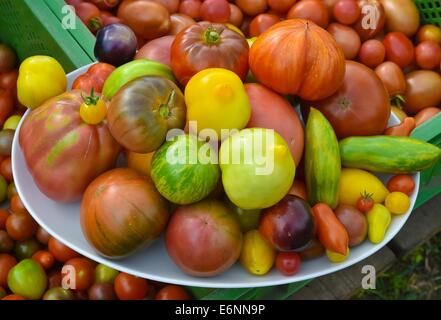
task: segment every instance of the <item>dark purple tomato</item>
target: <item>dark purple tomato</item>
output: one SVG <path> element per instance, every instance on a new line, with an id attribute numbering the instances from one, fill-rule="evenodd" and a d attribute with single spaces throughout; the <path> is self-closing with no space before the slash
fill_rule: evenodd
<path id="1" fill-rule="evenodd" d="M 275 205 L 264 210 L 260 219 L 259 230 L 264 237 L 279 251 L 292 251 L 300 249 L 309 243 L 315 235 L 315 221 L 312 215 L 310 206 L 307 202 L 300 198 L 292 195 L 288 195 Z"/>
<path id="2" fill-rule="evenodd" d="M 113 65 L 117 67 L 130 61 L 134 58 L 137 48 L 137 39 L 135 34 L 128 26 L 118 23 L 107 25 L 98 31 L 94 51 L 95 56 L 100 62 L 104 62 Z"/>

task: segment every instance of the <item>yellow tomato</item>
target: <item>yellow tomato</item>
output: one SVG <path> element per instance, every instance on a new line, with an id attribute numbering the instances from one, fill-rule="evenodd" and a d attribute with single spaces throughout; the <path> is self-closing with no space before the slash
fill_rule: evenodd
<path id="1" fill-rule="evenodd" d="M 373 208 L 366 213 L 368 224 L 368 237 L 371 242 L 375 244 L 382 242 L 388 229 L 391 222 L 391 213 L 386 207 L 381 204 L 375 204 Z"/>
<path id="2" fill-rule="evenodd" d="M 84 101 L 80 107 L 80 115 L 83 121 L 90 125 L 94 125 L 98 124 L 104 120 L 107 114 L 107 108 L 106 104 L 103 100 L 96 96 L 94 96 L 93 89 L 91 95 L 85 98 L 84 97 Z"/>
<path id="3" fill-rule="evenodd" d="M 201 71 L 191 78 L 185 89 L 185 100 L 187 108 L 187 120 L 190 124 L 191 131 L 191 121 L 196 121 L 198 132 L 204 129 L 214 129 L 220 141 L 222 129 L 241 129 L 245 127 L 250 119 L 251 113 L 250 103 L 243 84 L 240 78 L 233 72 L 227 69 L 212 68 Z"/>
<path id="4" fill-rule="evenodd" d="M 39 107 L 43 102 L 62 93 L 66 90 L 67 80 L 63 67 L 54 58 L 47 56 L 33 56 L 24 60 L 20 66 L 19 71 L 19 75 L 17 81 L 17 93 L 19 101 L 25 106 L 32 109 Z"/>
<path id="5" fill-rule="evenodd" d="M 22 117 L 19 115 L 15 115 L 11 116 L 5 121 L 3 125 L 3 129 L 9 129 L 16 130 L 17 127 Z"/>
<path id="6" fill-rule="evenodd" d="M 255 275 L 263 275 L 269 272 L 273 265 L 275 260 L 276 253 L 274 249 L 266 240 L 260 233 L 258 230 L 251 230 L 246 233 L 244 237 L 240 259 L 241 263 L 246 270 Z"/>
<path id="7" fill-rule="evenodd" d="M 405 194 L 401 192 L 392 192 L 386 197 L 385 201 L 385 205 L 388 210 L 393 214 L 397 214 L 398 215 L 403 214 L 407 212 L 410 206 L 410 198 Z"/>
<path id="8" fill-rule="evenodd" d="M 347 248 L 347 252 L 346 255 L 343 255 L 339 253 L 334 252 L 327 250 L 326 251 L 327 256 L 330 261 L 334 263 L 340 263 L 346 261 L 349 256 L 350 252 L 349 248 Z"/>
<path id="9" fill-rule="evenodd" d="M 126 154 L 128 167 L 134 169 L 140 173 L 146 175 L 150 176 L 151 162 L 154 152 L 143 154 L 142 154 L 129 151 Z"/>
<path id="10" fill-rule="evenodd" d="M 245 37 L 244 33 L 237 27 L 234 25 L 230 23 L 226 23 L 225 25 L 231 30 L 236 32 L 242 36 Z"/>
<path id="11" fill-rule="evenodd" d="M 373 200 L 377 203 L 383 203 L 389 192 L 382 182 L 374 175 L 366 171 L 358 169 L 342 169 L 339 187 L 339 204 L 342 204 L 356 206 L 357 201 L 363 193 L 367 192 L 372 195 Z"/>

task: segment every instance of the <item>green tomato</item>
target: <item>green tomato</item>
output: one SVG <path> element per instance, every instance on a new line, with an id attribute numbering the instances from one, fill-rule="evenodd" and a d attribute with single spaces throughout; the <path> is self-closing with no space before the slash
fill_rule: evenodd
<path id="1" fill-rule="evenodd" d="M 3 125 L 3 129 L 7 129 L 16 130 L 20 121 L 22 117 L 19 115 L 15 115 L 11 116 L 5 121 Z"/>
<path id="2" fill-rule="evenodd" d="M 261 210 L 257 209 L 253 210 L 245 210 L 238 207 L 229 201 L 229 206 L 230 206 L 235 214 L 236 214 L 239 220 L 241 227 L 242 232 L 247 232 L 251 230 L 257 229 L 259 225 Z"/>
<path id="3" fill-rule="evenodd" d="M 95 283 L 104 283 L 113 284 L 116 277 L 119 273 L 119 271 L 102 264 L 98 264 L 95 270 Z"/>
<path id="4" fill-rule="evenodd" d="M 9 272 L 7 280 L 8 286 L 13 293 L 17 294 L 29 299 L 40 299 L 45 291 L 47 284 L 47 278 L 45 272 L 39 263 L 31 259 L 25 259 L 13 267 Z"/>
<path id="5" fill-rule="evenodd" d="M 6 199 L 7 195 L 7 189 L 8 185 L 6 181 L 3 176 L 0 175 L 0 202 L 2 202 Z"/>
<path id="6" fill-rule="evenodd" d="M 65 289 L 61 287 L 54 287 L 46 291 L 42 299 L 45 300 L 72 300 L 74 299 L 74 295 L 72 291 L 68 289 Z"/>
<path id="7" fill-rule="evenodd" d="M 36 252 L 41 249 L 40 243 L 35 239 L 33 238 L 22 241 L 17 241 L 14 250 L 14 255 L 17 259 L 18 260 L 22 260 L 31 258 L 35 252 Z"/>
<path id="8" fill-rule="evenodd" d="M 261 128 L 242 129 L 239 133 L 232 135 L 222 143 L 219 154 L 223 185 L 228 198 L 238 207 L 249 210 L 254 209 L 261 209 L 269 207 L 277 203 L 287 194 L 291 187 L 294 179 L 296 169 L 295 164 L 288 146 L 284 139 L 277 133 L 273 130 Z"/>

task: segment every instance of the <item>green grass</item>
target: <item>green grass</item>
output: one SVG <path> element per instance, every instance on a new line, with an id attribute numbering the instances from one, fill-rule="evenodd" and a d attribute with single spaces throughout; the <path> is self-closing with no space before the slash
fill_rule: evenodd
<path id="1" fill-rule="evenodd" d="M 401 299 L 407 300 L 426 299 L 441 299 L 441 232 L 426 243 L 421 245 L 412 252 L 401 259 L 377 278 L 376 286 L 376 290 L 361 290 L 352 298 L 361 300 L 372 299 L 392 300 Z"/>

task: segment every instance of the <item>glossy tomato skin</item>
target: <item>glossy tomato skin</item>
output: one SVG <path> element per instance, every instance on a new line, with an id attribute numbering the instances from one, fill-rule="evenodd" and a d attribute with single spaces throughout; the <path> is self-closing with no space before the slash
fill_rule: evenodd
<path id="1" fill-rule="evenodd" d="M 4 209 L 0 209 L 0 230 L 3 230 L 5 228 L 6 222 L 9 216 L 10 216 L 10 212 L 8 210 Z"/>
<path id="2" fill-rule="evenodd" d="M 393 98 L 398 95 L 404 95 L 406 91 L 406 86 L 407 88 L 405 76 L 401 68 L 397 64 L 393 62 L 388 61 L 383 63 L 376 67 L 375 72 L 379 77 L 382 81 L 386 88 L 388 92 L 390 97 Z"/>
<path id="3" fill-rule="evenodd" d="M 17 264 L 17 261 L 12 255 L 0 253 L 0 287 L 2 287 L 6 288 L 7 286 L 7 277 L 10 270 L 13 267 Z"/>
<path id="4" fill-rule="evenodd" d="M 250 28 L 249 35 L 251 37 L 256 37 L 258 36 L 268 29 L 273 25 L 279 22 L 280 22 L 280 20 L 279 16 L 272 14 L 267 13 L 263 13 L 258 15 L 254 17 L 250 24 Z"/>
<path id="5" fill-rule="evenodd" d="M 418 70 L 406 74 L 407 89 L 405 94 L 406 100 L 404 107 L 404 111 L 409 114 L 415 114 L 425 108 L 439 105 L 441 102 L 441 90 L 438 89 L 441 87 L 441 75 L 434 71 L 424 70 Z"/>
<path id="6" fill-rule="evenodd" d="M 6 222 L 6 229 L 11 238 L 18 241 L 23 241 L 28 239 L 32 237 L 35 233 L 37 229 L 38 225 L 28 213 L 16 213 L 9 216 Z"/>
<path id="7" fill-rule="evenodd" d="M 48 249 L 50 253 L 54 256 L 56 260 L 62 263 L 64 263 L 71 259 L 76 258 L 81 256 L 76 252 L 65 245 L 59 241 L 52 237 L 51 237 L 48 242 Z"/>
<path id="8" fill-rule="evenodd" d="M 386 51 L 386 57 L 388 61 L 394 62 L 402 68 L 409 66 L 414 60 L 415 55 L 415 51 L 412 42 L 403 33 L 399 32 L 389 32 L 385 37 L 383 41 Z"/>
<path id="9" fill-rule="evenodd" d="M 4 89 L 8 89 L 12 90 L 12 89 L 16 88 L 18 76 L 18 70 L 15 69 L 4 73 L 0 73 L 0 88 Z"/>
<path id="10" fill-rule="evenodd" d="M 0 230 L 0 253 L 7 253 L 11 252 L 14 248 L 14 242 L 5 230 Z"/>
<path id="11" fill-rule="evenodd" d="M 80 90 L 74 90 L 53 98 L 47 101 L 37 109 L 33 110 L 23 121 L 18 138 L 28 167 L 38 187 L 45 195 L 54 200 L 64 202 L 78 200 L 89 183 L 101 173 L 108 170 L 114 166 L 121 147 L 112 136 L 105 123 L 93 126 L 85 124 L 80 116 L 80 107 L 83 102 Z"/>
<path id="12" fill-rule="evenodd" d="M 100 63 L 95 64 L 90 67 L 85 74 L 81 75 L 76 79 L 72 85 L 72 89 L 81 89 L 84 93 L 90 94 L 93 87 L 95 93 L 101 93 L 104 85 L 104 83 L 111 73 L 115 70 L 114 66 L 109 64 L 100 62 Z"/>
<path id="13" fill-rule="evenodd" d="M 301 259 L 299 254 L 294 252 L 281 252 L 277 254 L 276 259 L 276 267 L 283 275 L 287 276 L 291 276 L 299 272 L 301 265 Z"/>
<path id="14" fill-rule="evenodd" d="M 250 51 L 250 65 L 252 73 L 260 83 L 282 94 L 295 94 L 306 100 L 319 100 L 331 95 L 341 86 L 345 71 L 345 60 L 344 53 L 330 34 L 313 23 L 299 19 L 282 21 L 270 28 L 255 41 Z M 311 49 L 304 51 L 305 46 Z M 316 63 L 318 58 L 322 63 Z M 310 52 L 316 52 L 312 56 Z"/>
<path id="15" fill-rule="evenodd" d="M 36 232 L 36 238 L 41 244 L 46 245 L 48 244 L 49 240 L 51 237 L 49 233 L 44 229 L 40 226 L 39 226 Z"/>
<path id="16" fill-rule="evenodd" d="M 278 94 L 271 90 L 259 84 L 245 84 L 245 89 L 249 99 L 252 111 L 250 120 L 247 125 L 248 128 L 256 127 L 261 128 L 273 129 L 283 137 L 289 146 L 291 153 L 296 164 L 299 164 L 303 153 L 304 143 L 304 131 L 297 114 L 288 101 Z M 268 112 L 270 108 L 272 112 Z"/>
<path id="17" fill-rule="evenodd" d="M 359 52 L 361 44 L 360 38 L 353 28 L 347 26 L 339 23 L 332 23 L 328 26 L 327 30 L 334 38 L 343 50 L 346 59 L 350 60 L 355 58 Z"/>
<path id="18" fill-rule="evenodd" d="M 54 257 L 53 256 L 50 252 L 42 250 L 40 250 L 33 254 L 32 259 L 33 259 L 39 263 L 43 268 L 43 269 L 47 270 L 51 269 L 55 261 Z"/>
<path id="19" fill-rule="evenodd" d="M 155 300 L 190 300 L 190 296 L 189 295 L 182 287 L 175 285 L 167 285 L 159 290 L 157 294 L 155 296 Z"/>
<path id="20" fill-rule="evenodd" d="M 296 3 L 296 0 L 267 0 L 268 4 L 271 9 L 279 13 L 284 13 L 288 12 L 291 7 Z"/>
<path id="21" fill-rule="evenodd" d="M 259 227 L 260 233 L 279 251 L 288 252 L 298 250 L 307 245 L 315 235 L 316 227 L 315 221 L 311 212 L 311 208 L 307 202 L 300 198 L 292 195 L 288 195 L 274 206 L 266 209 L 262 211 Z"/>
<path id="22" fill-rule="evenodd" d="M 368 224 L 365 215 L 354 207 L 346 205 L 340 205 L 335 209 L 335 214 L 340 222 L 341 222 L 347 231 L 349 239 L 349 246 L 356 246 L 362 243 L 366 238 L 368 230 Z M 373 202 L 372 205 L 373 208 Z"/>
<path id="23" fill-rule="evenodd" d="M 242 234 L 239 221 L 236 217 L 226 205 L 216 200 L 205 200 L 198 203 L 191 205 L 179 207 L 173 214 L 166 232 L 166 245 L 168 253 L 175 263 L 185 272 L 191 275 L 204 277 L 217 275 L 223 272 L 233 265 L 239 257 L 242 245 Z"/>
<path id="24" fill-rule="evenodd" d="M 441 60 L 441 46 L 437 43 L 433 41 L 426 41 L 419 43 L 415 49 L 415 59 L 418 66 L 423 69 L 428 69 L 428 70 L 436 68 L 440 66 Z"/>
<path id="25" fill-rule="evenodd" d="M 200 10 L 201 16 L 203 20 L 218 23 L 224 23 L 228 22 L 231 13 L 230 8 L 228 1 L 224 0 L 204 0 L 201 6 Z"/>
<path id="26" fill-rule="evenodd" d="M 418 126 L 422 124 L 426 121 L 433 117 L 441 112 L 441 109 L 436 107 L 430 107 L 420 110 L 415 116 L 415 125 Z"/>
<path id="27" fill-rule="evenodd" d="M 29 239 L 22 241 L 17 241 L 15 244 L 14 252 L 14 256 L 19 260 L 28 259 L 32 258 L 33 254 L 37 252 L 37 251 L 41 249 L 41 246 L 39 242 L 33 238 L 29 238 Z"/>
<path id="28" fill-rule="evenodd" d="M 385 47 L 381 41 L 375 39 L 371 39 L 364 42 L 361 47 L 359 54 L 359 58 L 360 62 L 371 68 L 374 68 L 381 64 L 384 60 L 386 55 L 386 51 Z"/>
<path id="29" fill-rule="evenodd" d="M 172 35 L 174 36 L 190 25 L 196 23 L 193 18 L 184 14 L 179 13 L 175 13 L 170 16 L 171 24 L 170 29 L 168 35 Z M 170 43 L 170 47 L 169 51 L 171 49 L 171 45 Z M 168 54 L 170 55 L 170 51 Z M 170 60 L 170 56 L 169 59 L 167 60 Z"/>
<path id="30" fill-rule="evenodd" d="M 98 283 L 94 284 L 89 288 L 88 293 L 89 300 L 116 300 L 116 293 L 115 293 L 113 284 L 103 283 Z"/>
<path id="31" fill-rule="evenodd" d="M 360 18 L 361 10 L 356 1 L 352 0 L 340 0 L 335 3 L 333 10 L 333 17 L 339 22 L 343 24 L 350 25 L 354 23 Z"/>
<path id="32" fill-rule="evenodd" d="M 14 213 L 28 213 L 28 212 L 21 200 L 20 196 L 17 194 L 12 197 L 10 201 L 10 210 Z"/>
<path id="33" fill-rule="evenodd" d="M 416 4 L 411 0 L 381 0 L 386 13 L 386 28 L 391 31 L 398 31 L 403 32 L 406 36 L 411 37 L 415 34 L 418 29 L 420 25 L 420 16 Z"/>
<path id="34" fill-rule="evenodd" d="M 244 17 L 242 12 L 237 5 L 230 3 L 230 17 L 229 22 L 239 28 L 240 28 L 241 25 Z"/>
<path id="35" fill-rule="evenodd" d="M 200 10 L 202 3 L 202 1 L 198 0 L 185 0 L 180 3 L 179 8 L 179 13 L 185 14 L 194 19 L 199 19 L 200 17 Z"/>
<path id="36" fill-rule="evenodd" d="M 95 263 L 88 259 L 84 258 L 74 258 L 67 261 L 64 266 L 63 269 L 67 266 L 73 268 L 74 274 L 73 273 L 74 278 L 72 284 L 74 285 L 73 290 L 80 291 L 86 290 L 93 284 L 94 278 L 94 273 Z M 69 271 L 64 274 L 62 270 L 62 275 L 70 275 Z"/>
<path id="37" fill-rule="evenodd" d="M 420 43 L 424 41 L 433 41 L 441 45 L 441 28 L 435 25 L 431 24 L 427 24 L 425 25 L 420 27 L 420 28 L 417 33 L 416 37 L 417 39 L 417 43 Z"/>
<path id="38" fill-rule="evenodd" d="M 142 246 L 150 243 L 158 237 L 164 229 L 169 217 L 168 204 L 156 190 L 151 180 L 128 168 L 119 168 L 107 172 L 96 179 L 90 184 L 85 193 L 81 205 L 80 215 L 82 230 L 87 240 L 102 255 L 113 258 L 126 256 Z M 116 222 L 113 218 L 113 214 L 116 207 L 118 211 L 118 218 Z M 132 224 L 136 220 L 136 227 Z M 120 197 L 115 197 L 116 193 Z"/>
<path id="39" fill-rule="evenodd" d="M 137 53 L 135 56 L 135 60 L 138 59 L 148 59 L 156 61 L 162 63 L 171 67 L 171 63 L 170 59 L 171 53 L 171 48 L 172 44 L 175 39 L 175 36 L 170 35 L 158 38 L 146 43 Z"/>
<path id="40" fill-rule="evenodd" d="M 121 19 L 139 36 L 143 39 L 148 40 L 154 39 L 166 35 L 170 27 L 170 15 L 167 9 L 161 4 L 155 2 L 134 0 L 126 0 L 118 7 L 117 16 Z"/>
<path id="41" fill-rule="evenodd" d="M 268 6 L 267 1 L 268 0 L 236 0 L 236 5 L 241 9 L 243 13 L 249 16 L 253 17 L 257 15 L 266 11 Z"/>
<path id="42" fill-rule="evenodd" d="M 12 170 L 12 166 L 11 157 L 8 157 L 3 160 L 2 161 L 0 165 L 0 174 L 9 182 L 13 181 Z"/>
<path id="43" fill-rule="evenodd" d="M 291 8 L 287 14 L 287 19 L 306 19 L 311 21 L 323 28 L 326 28 L 329 22 L 329 16 L 327 8 L 323 2 L 318 0 L 304 0 L 298 2 Z"/>
<path id="44" fill-rule="evenodd" d="M 409 196 L 412 194 L 415 188 L 415 183 L 412 177 L 413 176 L 405 175 L 396 175 L 391 178 L 388 182 L 387 187 L 390 192 L 401 192 L 406 194 Z"/>
<path id="45" fill-rule="evenodd" d="M 221 24 L 214 24 L 207 22 L 201 22 L 190 26 L 177 35 L 171 50 L 171 65 L 177 79 L 184 85 L 189 81 L 191 77 L 201 70 L 209 68 L 226 68 L 236 73 L 241 79 L 245 79 L 248 72 L 248 60 L 249 46 L 245 38 Z"/>
<path id="46" fill-rule="evenodd" d="M 358 20 L 353 26 L 354 28 L 360 36 L 361 40 L 363 41 L 374 38 L 376 36 L 383 30 L 386 20 L 386 16 L 384 8 L 380 0 L 357 0 L 360 8 L 362 12 Z M 368 18 L 371 23 L 367 29 L 364 24 Z M 366 16 L 373 13 L 377 19 L 370 19 Z M 365 10 L 363 13 L 363 7 L 368 6 L 374 10 Z"/>
<path id="47" fill-rule="evenodd" d="M 387 125 L 391 110 L 389 102 L 389 96 L 383 84 L 376 74 L 369 68 L 359 63 L 352 61 L 346 61 L 346 72 L 343 84 L 335 94 L 328 98 L 314 103 L 308 101 L 307 105 L 315 107 L 323 113 L 330 122 L 334 129 L 338 138 L 342 138 L 352 136 L 365 136 L 382 134 Z"/>
<path id="48" fill-rule="evenodd" d="M 115 278 L 115 286 L 114 286 L 117 297 L 121 300 L 141 300 L 145 298 L 150 290 L 148 280 L 140 278 L 122 272 Z"/>

